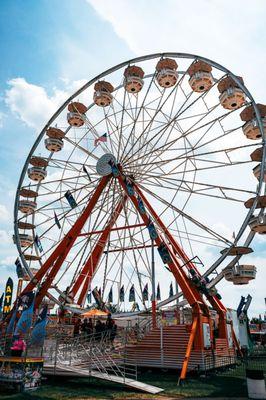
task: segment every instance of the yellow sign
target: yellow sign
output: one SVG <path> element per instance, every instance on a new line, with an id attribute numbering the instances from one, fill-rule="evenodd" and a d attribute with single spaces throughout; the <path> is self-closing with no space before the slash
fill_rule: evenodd
<path id="1" fill-rule="evenodd" d="M 13 285 L 13 280 L 9 277 L 6 284 L 4 301 L 3 310 L 3 315 L 4 315 L 10 312 L 12 303 Z"/>

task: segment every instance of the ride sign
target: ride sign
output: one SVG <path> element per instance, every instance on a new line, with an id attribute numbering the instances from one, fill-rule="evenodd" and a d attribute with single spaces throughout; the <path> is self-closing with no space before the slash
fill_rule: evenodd
<path id="1" fill-rule="evenodd" d="M 3 311 L 3 316 L 4 316 L 10 312 L 11 308 L 12 301 L 13 287 L 13 280 L 9 277 L 6 284 L 4 300 Z"/>

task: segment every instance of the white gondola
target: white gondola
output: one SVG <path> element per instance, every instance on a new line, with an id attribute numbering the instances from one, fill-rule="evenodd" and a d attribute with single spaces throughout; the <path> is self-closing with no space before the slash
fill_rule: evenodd
<path id="1" fill-rule="evenodd" d="M 262 136 L 256 116 L 255 110 L 253 106 L 251 105 L 247 107 L 240 113 L 240 116 L 241 120 L 245 122 L 245 123 L 242 127 L 243 132 L 248 139 L 255 140 L 261 139 Z M 265 133 L 266 133 L 266 105 L 260 104 L 258 103 L 256 104 L 258 112 L 260 115 L 262 119 L 263 128 Z"/>
<path id="2" fill-rule="evenodd" d="M 22 213 L 27 214 L 31 214 L 35 211 L 37 207 L 37 203 L 35 201 L 25 200 L 20 200 L 18 204 L 18 208 Z"/>
<path id="3" fill-rule="evenodd" d="M 168 88 L 174 86 L 177 82 L 178 78 L 178 74 L 177 69 L 178 66 L 175 60 L 167 58 L 166 58 L 159 61 L 156 66 L 157 74 L 156 79 L 159 85 L 164 88 Z"/>
<path id="4" fill-rule="evenodd" d="M 224 276 L 227 281 L 233 282 L 234 285 L 239 285 L 248 284 L 250 280 L 251 280 L 255 279 L 256 275 L 256 267 L 253 265 L 237 265 L 233 267 L 228 267 L 223 270 L 223 272 Z"/>
<path id="5" fill-rule="evenodd" d="M 112 103 L 113 97 L 111 93 L 112 93 L 114 89 L 111 83 L 104 81 L 100 81 L 96 83 L 94 87 L 95 91 L 94 93 L 93 100 L 95 104 L 101 107 L 105 107 L 110 105 Z"/>
<path id="6" fill-rule="evenodd" d="M 47 174 L 47 172 L 44 168 L 40 167 L 34 167 L 36 166 L 29 168 L 27 174 L 28 172 L 28 176 L 31 180 L 40 182 L 41 181 L 46 178 Z"/>
<path id="7" fill-rule="evenodd" d="M 220 103 L 224 108 L 229 110 L 233 110 L 240 107 L 244 104 L 245 104 L 245 95 L 243 91 L 239 88 L 234 80 L 230 77 L 226 77 L 220 81 L 218 85 L 218 89 L 220 93 L 219 99 Z M 243 79 L 239 76 L 238 78 L 242 84 L 243 83 Z"/>
<path id="8" fill-rule="evenodd" d="M 22 233 L 19 233 L 18 239 L 19 237 L 20 246 L 24 248 L 24 247 L 28 247 L 32 245 L 33 243 L 33 237 L 31 235 Z"/>
<path id="9" fill-rule="evenodd" d="M 253 173 L 255 177 L 259 180 L 261 172 L 262 166 L 262 164 L 259 164 L 253 168 Z M 264 178 L 264 182 L 266 182 L 266 166 L 264 163 L 264 170 L 263 172 L 264 176 L 263 180 Z"/>
<path id="10" fill-rule="evenodd" d="M 228 88 L 227 90 L 222 93 L 219 97 L 219 100 L 222 106 L 226 109 L 232 110 L 241 107 L 245 102 L 245 96 L 241 89 L 237 88 Z"/>
<path id="11" fill-rule="evenodd" d="M 62 139 L 52 138 L 46 138 L 45 141 L 45 145 L 46 149 L 52 152 L 57 152 L 61 150 L 62 150 L 64 144 Z"/>
<path id="12" fill-rule="evenodd" d="M 249 226 L 251 230 L 257 233 L 262 234 L 266 234 L 266 214 L 259 216 L 254 216 L 250 219 Z"/>
<path id="13" fill-rule="evenodd" d="M 67 120 L 70 126 L 80 127 L 84 125 L 85 120 L 85 116 L 82 114 L 81 114 L 74 112 L 69 112 L 67 115 Z"/>
<path id="14" fill-rule="evenodd" d="M 261 139 L 262 135 L 261 134 L 257 120 L 255 118 L 251 120 L 246 122 L 242 127 L 243 132 L 248 139 L 255 140 Z M 265 134 L 266 132 L 266 118 L 263 118 L 262 121 Z"/>
<path id="15" fill-rule="evenodd" d="M 208 64 L 202 61 L 198 61 L 194 63 L 188 68 L 188 73 L 190 77 L 189 82 L 189 84 L 194 92 L 204 92 L 208 90 L 212 87 L 213 83 L 213 78 L 211 73 L 212 69 L 212 67 Z"/>
<path id="16" fill-rule="evenodd" d="M 142 89 L 144 82 L 142 78 L 144 77 L 144 72 L 141 67 L 135 66 L 130 66 L 125 69 L 124 74 L 124 80 L 123 84 L 126 91 L 130 93 L 137 93 Z"/>
<path id="17" fill-rule="evenodd" d="M 87 111 L 87 107 L 83 104 L 78 102 L 73 102 L 68 105 L 68 109 L 67 120 L 69 124 L 70 125 L 76 127 L 80 127 L 84 125 L 86 119 L 85 112 Z"/>

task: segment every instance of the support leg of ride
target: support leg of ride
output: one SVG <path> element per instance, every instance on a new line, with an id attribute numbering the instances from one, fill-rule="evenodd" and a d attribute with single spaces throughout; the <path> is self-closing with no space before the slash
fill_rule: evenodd
<path id="1" fill-rule="evenodd" d="M 241 358 L 243 358 L 243 354 L 240 346 L 234 331 L 232 323 L 231 324 L 232 334 L 233 342 Z"/>
<path id="2" fill-rule="evenodd" d="M 192 327 L 190 335 L 189 340 L 186 351 L 185 358 L 183 362 L 183 364 L 179 380 L 178 379 L 178 384 L 180 384 L 186 377 L 187 370 L 188 366 L 189 359 L 191 354 L 193 344 L 197 330 L 198 325 L 198 321 L 199 317 L 197 316 L 195 316 L 193 320 Z"/>

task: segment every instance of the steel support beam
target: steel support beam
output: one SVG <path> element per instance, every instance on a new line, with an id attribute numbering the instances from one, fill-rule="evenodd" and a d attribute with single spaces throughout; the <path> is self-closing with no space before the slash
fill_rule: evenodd
<path id="1" fill-rule="evenodd" d="M 189 259 L 182 248 L 178 244 L 172 235 L 164 224 L 151 205 L 139 187 L 134 183 L 134 187 L 136 191 L 141 198 L 144 204 L 158 225 L 162 230 L 166 236 L 173 248 L 174 252 L 178 254 L 178 255 L 182 260 L 187 269 L 193 269 L 197 272 L 200 277 L 201 275 L 196 267 Z M 219 299 L 215 296 L 207 296 L 208 300 L 212 306 L 218 313 L 220 317 L 219 324 L 219 333 L 220 337 L 227 338 L 226 321 L 226 308 Z M 186 293 L 183 292 L 185 296 L 186 298 Z"/>
<path id="2" fill-rule="evenodd" d="M 101 258 L 110 235 L 112 228 L 116 222 L 124 206 L 126 199 L 125 195 L 118 204 L 111 216 L 109 221 L 98 240 L 93 249 L 84 266 L 83 267 L 70 291 L 72 297 L 74 297 L 80 289 L 81 285 L 82 287 L 77 303 L 80 305 L 84 305 L 90 282 L 99 265 Z"/>
<path id="3" fill-rule="evenodd" d="M 37 294 L 35 302 L 35 308 L 37 308 L 46 294 L 53 281 L 64 261 L 71 249 L 77 237 L 80 233 L 84 225 L 89 217 L 99 198 L 111 177 L 111 175 L 102 177 L 97 187 L 89 201 L 88 204 L 80 216 L 69 231 L 64 237 L 60 243 L 58 244 L 56 248 L 33 278 L 31 280 L 22 292 L 22 294 L 32 290 L 40 284 L 45 275 L 45 279 L 42 284 Z"/>
<path id="4" fill-rule="evenodd" d="M 208 306 L 204 302 L 200 293 L 193 287 L 191 285 L 188 278 L 185 273 L 182 269 L 180 264 L 173 252 L 166 243 L 165 244 L 159 235 L 154 241 L 158 247 L 162 244 L 166 245 L 170 254 L 172 261 L 168 265 L 169 268 L 178 282 L 183 292 L 189 303 L 193 308 L 195 310 L 200 314 L 202 310 L 202 306 Z M 140 212 L 139 211 L 138 201 L 135 195 L 128 196 L 132 202 L 146 226 L 148 227 L 150 221 L 148 215 Z M 127 187 L 122 175 L 120 174 L 117 178 L 125 193 L 127 193 Z M 154 219 L 158 221 L 159 217 L 156 215 L 157 218 Z"/>

